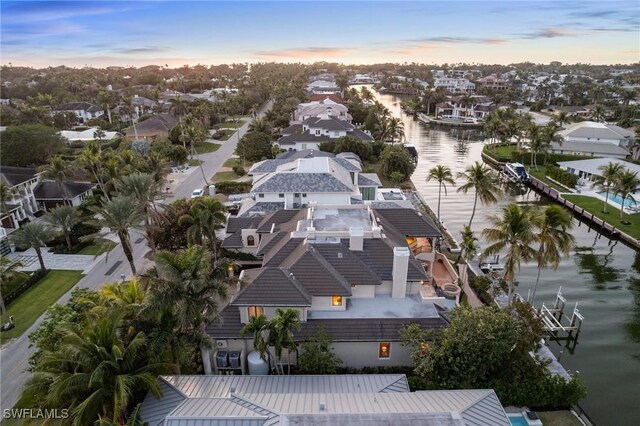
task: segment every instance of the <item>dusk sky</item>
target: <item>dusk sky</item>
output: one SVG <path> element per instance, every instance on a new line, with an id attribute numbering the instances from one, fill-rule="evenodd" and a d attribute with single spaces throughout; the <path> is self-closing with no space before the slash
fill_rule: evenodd
<path id="1" fill-rule="evenodd" d="M 111 65 L 138 66 L 152 64 L 173 66 L 267 61 L 288 62 L 312 62 L 321 60 L 348 63 L 407 62 L 440 63 L 510 63 L 526 61 L 545 63 L 556 60 L 566 63 L 630 63 L 640 61 L 640 2 L 581 1 L 575 2 L 550 1 L 398 2 L 312 2 L 114 1 L 110 2 L 72 1 L 4 1 L 0 2 L 1 22 L 1 63 L 41 67 L 58 65 L 103 67 Z"/>

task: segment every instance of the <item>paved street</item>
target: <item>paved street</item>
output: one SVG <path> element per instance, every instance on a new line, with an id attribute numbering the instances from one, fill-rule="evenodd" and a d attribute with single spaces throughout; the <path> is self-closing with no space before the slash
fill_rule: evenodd
<path id="1" fill-rule="evenodd" d="M 0 350 L 0 406 L 2 410 L 12 408 L 19 398 L 22 387 L 30 374 L 24 369 L 28 368 L 28 357 L 33 353 L 34 349 L 29 347 L 28 335 L 36 329 L 44 318 L 40 317 L 21 337 L 3 346 Z M 85 287 L 91 289 L 98 289 L 105 283 L 119 280 L 123 273 L 128 279 L 131 275 L 130 267 L 119 244 L 108 256 L 102 256 L 78 283 L 74 288 Z M 234 152 L 237 142 L 248 130 L 249 120 L 215 152 L 198 156 L 201 161 L 205 176 L 208 180 L 221 168 L 224 163 Z M 205 183 L 201 172 L 199 167 L 175 189 L 173 195 L 165 201 L 170 202 L 180 198 L 188 198 L 194 189 L 202 187 Z M 131 238 L 133 246 L 135 264 L 140 272 L 150 267 L 151 262 L 143 256 L 149 251 L 145 241 L 142 235 L 133 231 Z M 65 304 L 70 298 L 70 291 L 59 299 L 58 303 Z M 273 103 L 269 102 L 260 111 L 258 116 L 263 116 Z M 50 265 L 51 269 L 55 269 L 55 265 Z"/>

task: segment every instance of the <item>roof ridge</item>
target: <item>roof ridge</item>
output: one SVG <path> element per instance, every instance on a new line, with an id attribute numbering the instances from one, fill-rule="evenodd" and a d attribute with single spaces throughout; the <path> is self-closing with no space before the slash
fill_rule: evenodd
<path id="1" fill-rule="evenodd" d="M 279 267 L 280 271 L 285 275 L 289 282 L 293 284 L 295 288 L 299 291 L 301 295 L 311 303 L 312 297 L 295 277 L 295 274 L 286 268 Z"/>
<path id="2" fill-rule="evenodd" d="M 479 403 L 485 399 L 486 397 L 491 395 L 492 390 L 490 389 L 473 389 L 479 391 L 484 391 L 484 394 L 478 397 L 475 401 L 471 402 L 468 406 L 464 408 L 461 412 L 462 413 L 472 408 Z"/>

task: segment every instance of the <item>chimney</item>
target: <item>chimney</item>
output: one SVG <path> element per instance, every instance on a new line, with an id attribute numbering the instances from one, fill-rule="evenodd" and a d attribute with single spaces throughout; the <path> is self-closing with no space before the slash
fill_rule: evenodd
<path id="1" fill-rule="evenodd" d="M 311 240 L 315 240 L 316 236 L 316 228 L 311 226 L 309 227 L 307 227 L 307 238 Z"/>
<path id="2" fill-rule="evenodd" d="M 375 226 L 373 227 L 372 228 L 372 234 L 373 238 L 381 238 L 381 228 L 376 226 Z"/>
<path id="3" fill-rule="evenodd" d="M 393 252 L 393 264 L 392 275 L 393 279 L 392 284 L 392 298 L 405 298 L 406 294 L 407 284 L 408 262 L 409 262 L 410 252 L 408 247 L 394 247 Z"/>
<path id="4" fill-rule="evenodd" d="M 349 242 L 351 251 L 363 251 L 364 229 L 361 227 L 349 227 Z"/>

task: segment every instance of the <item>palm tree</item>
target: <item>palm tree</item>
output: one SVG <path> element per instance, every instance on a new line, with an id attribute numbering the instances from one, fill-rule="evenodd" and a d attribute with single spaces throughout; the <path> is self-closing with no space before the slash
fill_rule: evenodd
<path id="1" fill-rule="evenodd" d="M 93 136 L 95 140 L 102 141 L 102 140 L 106 135 L 106 134 L 103 130 L 99 129 L 97 129 L 96 131 L 95 129 Z"/>
<path id="2" fill-rule="evenodd" d="M 184 132 L 182 122 L 182 117 L 188 113 L 188 105 L 186 101 L 182 99 L 178 94 L 176 97 L 169 100 L 170 105 L 169 112 L 177 116 L 179 120 L 179 122 L 181 133 L 181 140 L 182 138 Z M 187 149 L 186 144 L 184 140 L 182 140 L 184 149 Z"/>
<path id="3" fill-rule="evenodd" d="M 267 121 L 263 118 L 255 118 L 249 125 L 249 131 L 252 131 L 265 133 L 269 134 L 271 130 L 269 122 Z"/>
<path id="4" fill-rule="evenodd" d="M 379 121 L 375 126 L 375 131 L 374 129 L 373 135 L 375 139 L 381 141 L 386 142 L 392 139 L 394 135 L 390 125 L 390 119 L 383 117 Z"/>
<path id="5" fill-rule="evenodd" d="M 178 252 L 158 251 L 155 258 L 157 278 L 149 288 L 150 296 L 150 305 L 158 310 L 168 312 L 176 324 L 176 333 L 183 335 L 189 341 L 197 345 L 201 350 L 202 357 L 205 374 L 211 374 L 211 367 L 209 355 L 209 350 L 212 346 L 211 341 L 205 330 L 206 325 L 212 322 L 217 318 L 219 305 L 227 296 L 227 285 L 229 281 L 226 275 L 222 275 L 228 263 L 225 259 L 218 261 L 213 260 L 211 254 L 204 246 L 191 246 Z"/>
<path id="6" fill-rule="evenodd" d="M 296 347 L 293 334 L 293 329 L 299 329 L 300 327 L 299 311 L 295 309 L 289 308 L 285 310 L 276 307 L 276 316 L 271 322 L 271 333 L 270 340 L 275 350 L 276 360 L 281 360 L 282 352 L 283 349 L 287 349 L 288 355 L 288 374 L 290 374 L 290 356 L 291 352 L 296 350 Z M 280 372 L 284 375 L 284 370 Z"/>
<path id="7" fill-rule="evenodd" d="M 473 259 L 477 254 L 479 250 L 477 243 L 478 239 L 474 234 L 474 233 L 469 225 L 464 225 L 463 230 L 460 231 L 462 239 L 460 246 L 461 250 L 457 259 L 455 263 L 458 264 L 461 258 L 465 258 L 465 261 L 469 261 Z"/>
<path id="8" fill-rule="evenodd" d="M 10 239 L 20 248 L 34 248 L 40 264 L 41 270 L 46 270 L 41 249 L 46 246 L 46 244 L 55 238 L 56 234 L 52 228 L 38 223 L 31 222 L 22 226 L 16 231 L 10 235 Z"/>
<path id="9" fill-rule="evenodd" d="M 391 117 L 388 122 L 389 130 L 392 142 L 394 142 L 397 140 L 402 141 L 405 135 L 404 128 L 404 124 L 401 119 L 396 117 Z"/>
<path id="10" fill-rule="evenodd" d="M 445 192 L 445 196 L 447 196 L 447 190 L 446 183 L 448 183 L 455 187 L 455 182 L 450 168 L 446 166 L 442 165 L 437 165 L 437 166 L 429 170 L 429 173 L 425 181 L 435 180 L 438 182 L 439 186 L 438 198 L 437 217 L 440 222 L 440 212 L 441 192 L 444 187 Z"/>
<path id="11" fill-rule="evenodd" d="M 520 267 L 521 261 L 528 261 L 536 259 L 537 251 L 531 245 L 536 239 L 534 216 L 530 210 L 519 206 L 514 202 L 502 208 L 502 216 L 492 215 L 486 217 L 490 225 L 482 231 L 482 235 L 490 245 L 483 251 L 482 257 L 496 254 L 506 248 L 503 279 L 507 282 L 509 303 L 511 303 L 515 277 Z"/>
<path id="12" fill-rule="evenodd" d="M 120 195 L 102 203 L 100 206 L 91 206 L 90 210 L 98 216 L 90 221 L 90 223 L 100 227 L 104 227 L 108 228 L 117 235 L 123 248 L 124 253 L 129 263 L 133 276 L 137 275 L 130 238 L 130 229 L 140 228 L 140 223 L 143 219 L 144 213 L 136 199 L 130 196 L 124 196 Z"/>
<path id="13" fill-rule="evenodd" d="M 99 144 L 94 141 L 89 141 L 76 159 L 77 166 L 82 168 L 91 174 L 100 188 L 106 198 L 109 199 L 109 195 L 102 176 L 103 172 L 103 166 L 104 158 L 102 150 Z"/>
<path id="14" fill-rule="evenodd" d="M 40 168 L 41 175 L 41 179 L 49 179 L 56 182 L 63 194 L 64 199 L 67 204 L 69 202 L 68 193 L 65 184 L 66 180 L 73 175 L 73 169 L 70 162 L 66 161 L 61 156 L 57 155 L 50 159 L 49 163 Z"/>
<path id="15" fill-rule="evenodd" d="M 609 195 L 611 189 L 618 177 L 624 169 L 623 165 L 619 163 L 610 162 L 606 164 L 599 166 L 597 170 L 601 171 L 601 176 L 597 177 L 597 183 L 599 187 L 605 191 L 605 199 L 602 213 L 608 214 L 608 210 L 607 210 Z"/>
<path id="16" fill-rule="evenodd" d="M 477 201 L 480 200 L 483 205 L 491 204 L 497 202 L 497 198 L 502 192 L 499 186 L 496 174 L 487 166 L 476 161 L 474 165 L 467 167 L 464 173 L 459 173 L 458 176 L 465 179 L 466 183 L 459 187 L 457 191 L 466 194 L 471 189 L 475 190 L 474 204 L 471 217 L 468 225 L 471 226 L 477 207 Z"/>
<path id="17" fill-rule="evenodd" d="M 564 124 L 570 123 L 569 122 L 569 118 L 566 112 L 562 111 L 558 113 L 554 119 L 554 120 L 561 129 Z"/>
<path id="18" fill-rule="evenodd" d="M 270 333 L 271 333 L 270 328 L 271 326 L 270 321 L 262 314 L 250 318 L 249 322 L 241 329 L 240 334 L 243 336 L 250 333 L 253 333 L 253 347 L 260 355 L 261 359 L 267 361 Z"/>
<path id="19" fill-rule="evenodd" d="M 27 274 L 18 270 L 18 268 L 25 266 L 21 261 L 14 261 L 4 256 L 0 256 L 0 312 L 1 316 L 0 329 L 5 324 L 6 310 L 2 289 L 2 285 L 18 278 L 26 277 Z"/>
<path id="20" fill-rule="evenodd" d="M 158 211 L 155 202 L 155 197 L 160 193 L 158 184 L 152 175 L 145 173 L 135 172 L 130 175 L 124 176 L 115 182 L 116 189 L 121 195 L 133 197 L 137 202 L 144 213 L 145 230 L 152 249 L 155 247 L 151 238 L 151 232 L 150 225 L 154 217 L 158 216 Z"/>
<path id="21" fill-rule="evenodd" d="M 114 424 L 124 424 L 127 419 L 129 407 L 135 396 L 149 392 L 157 398 L 162 396 L 157 380 L 158 374 L 169 374 L 175 371 L 174 365 L 150 359 L 153 354 L 148 348 L 149 341 L 143 332 L 137 332 L 130 340 L 122 331 L 122 313 L 116 310 L 108 315 L 101 317 L 83 329 L 69 325 L 64 328 L 64 336 L 57 350 L 45 352 L 38 367 L 26 384 L 23 395 L 39 402 L 44 409 L 68 407 L 70 415 L 69 424 L 76 426 L 94 424 L 100 420 L 108 419 Z"/>
<path id="22" fill-rule="evenodd" d="M 80 215 L 75 206 L 69 205 L 62 205 L 52 210 L 46 214 L 44 218 L 48 223 L 61 229 L 70 252 L 73 248 L 71 238 L 71 231 L 76 224 L 81 223 Z"/>
<path id="23" fill-rule="evenodd" d="M 594 111 L 593 109 L 592 114 L 591 118 L 595 121 L 598 122 L 601 122 L 605 120 L 605 110 L 603 106 L 601 105 L 596 105 Z"/>
<path id="24" fill-rule="evenodd" d="M 188 241 L 192 244 L 202 244 L 203 239 L 207 239 L 211 248 L 214 258 L 217 259 L 217 240 L 215 234 L 217 230 L 222 228 L 226 222 L 226 208 L 219 200 L 206 196 L 198 199 L 191 205 L 189 213 L 180 217 L 178 221 L 179 225 L 190 225 L 187 234 Z"/>
<path id="25" fill-rule="evenodd" d="M 540 245 L 536 256 L 538 269 L 535 284 L 529 302 L 533 304 L 540 277 L 542 268 L 551 267 L 555 270 L 559 265 L 562 256 L 567 256 L 572 247 L 575 245 L 575 238 L 570 231 L 573 227 L 572 216 L 561 206 L 552 204 L 537 214 L 534 218 L 534 222 L 537 229 L 536 238 Z"/>
<path id="26" fill-rule="evenodd" d="M 3 212 L 8 213 L 8 207 L 7 202 L 14 197 L 14 192 L 11 186 L 10 186 L 3 181 L 0 181 L 0 207 Z"/>
<path id="27" fill-rule="evenodd" d="M 633 172 L 630 170 L 623 170 L 614 181 L 613 192 L 621 197 L 620 220 L 623 220 L 624 214 L 625 200 L 629 199 L 631 201 L 635 203 L 636 201 L 633 194 L 640 192 L 640 178 L 638 178 L 638 172 Z"/>

